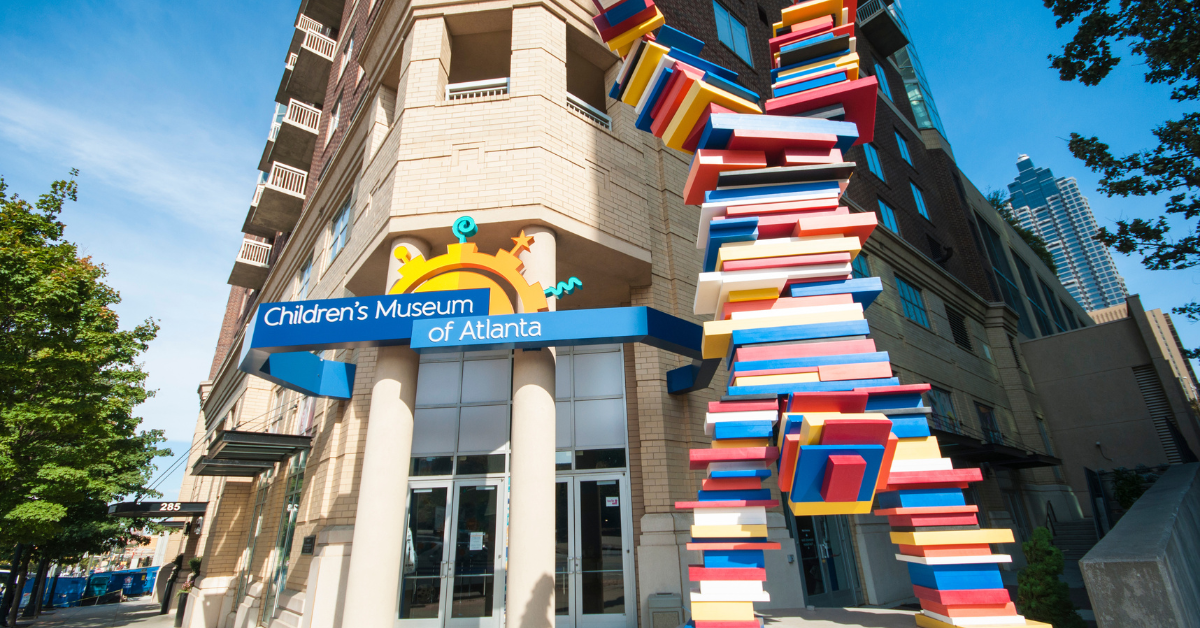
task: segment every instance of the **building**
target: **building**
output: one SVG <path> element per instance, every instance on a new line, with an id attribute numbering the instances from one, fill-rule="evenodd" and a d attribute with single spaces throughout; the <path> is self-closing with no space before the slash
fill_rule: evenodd
<path id="1" fill-rule="evenodd" d="M 1123 303 L 1127 295 L 1124 279 L 1119 274 L 1107 248 L 1093 238 L 1098 229 L 1091 209 L 1073 177 L 1056 178 L 1048 168 L 1036 168 L 1028 155 L 1021 155 L 1017 161 L 1018 175 L 1009 186 L 1011 207 L 1021 226 L 1032 231 L 1043 239 L 1052 255 L 1061 281 L 1075 299 L 1088 310 L 1104 309 Z"/>
<path id="2" fill-rule="evenodd" d="M 172 539 L 184 554 L 205 556 L 185 625 L 197 627 L 374 625 L 363 613 L 398 624 L 498 626 L 504 622 L 517 536 L 537 529 L 558 539 L 557 614 L 574 626 L 651 626 L 650 609 L 685 591 L 689 519 L 673 503 L 693 496 L 701 478 L 687 468 L 688 449 L 709 445 L 701 425 L 714 389 L 669 395 L 665 373 L 686 363 L 659 349 L 632 344 L 558 350 L 554 377 L 556 498 L 542 502 L 541 527 L 517 521 L 531 513 L 515 507 L 521 460 L 517 418 L 533 416 L 512 388 L 525 376 L 530 356 L 522 352 L 456 354 L 412 360 L 397 348 L 331 350 L 322 356 L 358 367 L 351 400 L 306 397 L 238 370 L 248 323 L 259 303 L 384 294 L 397 278 L 397 253 L 430 259 L 457 242 L 451 225 L 467 213 L 479 224 L 479 251 L 507 250 L 521 231 L 535 239 L 524 255 L 525 273 L 547 285 L 575 276 L 586 288 L 552 301 L 559 310 L 644 305 L 690 320 L 700 254 L 694 241 L 698 212 L 679 198 L 690 159 L 633 129 L 634 111 L 605 96 L 621 63 L 594 35 L 592 2 L 304 0 L 300 7 L 253 196 L 209 379 L 200 386 L 201 407 L 180 499 L 209 504 L 206 516 Z M 1078 304 L 957 167 L 898 5 L 875 1 L 858 8 L 860 66 L 879 79 L 875 143 L 848 153 L 859 166 L 843 199 L 853 210 L 877 212 L 881 225 L 858 260 L 862 272 L 884 277 L 885 292 L 867 312 L 873 334 L 904 383 L 934 382 L 926 403 L 945 454 L 965 466 L 986 465 L 985 479 L 971 494 L 987 524 L 1025 533 L 1045 517 L 1046 502 L 1064 517 L 1079 510 L 1039 416 L 1049 420 L 1020 341 L 1093 325 Z M 893 603 L 907 599 L 912 591 L 880 517 L 791 517 L 781 509 L 770 516 L 771 535 L 795 548 L 770 559 L 772 603 L 775 608 Z M 671 24 L 708 42 L 704 56 L 743 75 L 748 88 L 767 94 L 769 26 L 791 2 L 732 3 L 661 0 Z M 411 460 L 388 457 L 388 444 L 411 440 Z M 416 396 L 402 403 L 393 389 L 401 380 Z M 463 552 L 489 553 L 468 566 Z M 1034 330 L 1038 312 L 1048 323 Z"/>

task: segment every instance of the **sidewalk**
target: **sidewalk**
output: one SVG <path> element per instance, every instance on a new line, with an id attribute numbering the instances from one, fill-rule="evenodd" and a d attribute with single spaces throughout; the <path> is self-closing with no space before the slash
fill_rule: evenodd
<path id="1" fill-rule="evenodd" d="M 164 615 L 159 615 L 160 604 L 146 598 L 122 603 L 96 606 L 53 609 L 53 613 L 45 613 L 35 620 L 18 618 L 17 627 L 56 628 L 113 628 L 127 626 L 135 626 L 139 628 L 170 628 L 174 626 L 174 612 Z"/>

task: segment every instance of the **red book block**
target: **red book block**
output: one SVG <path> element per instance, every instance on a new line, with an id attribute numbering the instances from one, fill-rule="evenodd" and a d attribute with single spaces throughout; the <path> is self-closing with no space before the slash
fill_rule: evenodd
<path id="1" fill-rule="evenodd" d="M 990 546 L 986 544 L 972 544 L 966 545 L 919 546 L 911 545 L 897 545 L 901 554 L 912 556 L 929 557 L 972 556 L 988 556 L 992 554 Z"/>
<path id="2" fill-rule="evenodd" d="M 846 81 L 766 101 L 766 113 L 770 115 L 780 115 L 793 116 L 827 106 L 838 104 L 842 105 L 845 111 L 845 120 L 857 124 L 859 137 L 855 144 L 869 143 L 873 140 L 876 99 L 878 84 L 875 77 L 868 77 L 853 81 Z"/>
<path id="3" fill-rule="evenodd" d="M 623 21 L 611 26 L 602 14 L 594 17 L 593 21 L 597 28 L 602 40 L 606 42 L 638 25 L 655 17 L 657 9 L 652 1 L 650 1 L 647 8 L 637 13 Z"/>
<path id="4" fill-rule="evenodd" d="M 864 413 L 868 399 L 867 393 L 847 391 L 848 392 L 809 392 L 791 393 L 788 402 L 788 412 L 823 412 Z M 830 343 L 815 343 L 811 344 L 795 345 L 795 347 L 807 349 Z M 863 340 L 861 341 L 842 341 L 846 342 L 870 342 L 871 352 L 875 351 L 873 340 Z M 812 355 L 837 355 L 843 352 L 839 352 L 811 354 Z M 738 349 L 739 354 L 744 350 Z"/>
<path id="5" fill-rule="evenodd" d="M 734 312 L 742 312 L 771 310 L 828 305 L 837 305 L 854 303 L 851 294 L 843 294 L 839 295 L 826 295 L 807 297 L 790 297 L 750 301 L 732 302 L 725 303 L 722 318 L 727 320 Z M 829 255 L 849 255 L 844 253 L 826 254 Z M 730 262 L 726 262 L 727 269 Z"/>
<path id="6" fill-rule="evenodd" d="M 666 83 L 658 99 L 653 103 L 648 103 L 647 106 L 651 107 L 651 115 L 652 119 L 657 119 L 670 100 L 669 94 L 677 94 L 680 81 L 684 79 L 684 73 L 680 71 L 674 71 Z M 677 66 L 681 68 L 690 67 L 685 64 L 677 63 Z"/>
<path id="7" fill-rule="evenodd" d="M 824 477 L 821 490 L 822 499 L 826 502 L 856 502 L 866 468 L 866 461 L 859 455 L 830 455 L 826 464 Z"/>
<path id="8" fill-rule="evenodd" d="M 818 367 L 791 367 L 787 368 L 765 369 L 750 371 L 740 371 L 735 373 L 731 373 L 731 378 L 738 377 L 766 375 L 773 375 L 817 372 Z"/>
<path id="9" fill-rule="evenodd" d="M 717 113 L 736 113 L 732 110 L 714 103 L 709 103 L 702 111 L 701 115 L 698 119 L 697 123 L 689 134 L 683 145 L 684 150 L 689 151 L 695 151 L 698 145 L 707 124 L 712 114 Z"/>
<path id="10" fill-rule="evenodd" d="M 945 526 L 978 525 L 978 519 L 976 514 L 965 514 L 927 515 L 896 515 L 887 517 L 891 526 L 915 527 L 920 526 Z"/>
<path id="11" fill-rule="evenodd" d="M 843 161 L 842 151 L 835 149 L 831 149 L 827 151 L 820 149 L 793 148 L 783 151 L 781 166 L 815 165 L 829 163 L 839 163 Z"/>
<path id="12" fill-rule="evenodd" d="M 876 490 L 879 491 L 886 487 L 888 480 L 895 453 L 899 440 L 895 434 L 889 433 L 876 484 Z"/>
<path id="13" fill-rule="evenodd" d="M 858 237 L 864 244 L 877 226 L 877 218 L 874 212 L 862 212 L 838 216 L 824 216 L 804 217 L 800 219 L 794 235 L 800 237 L 837 234 L 849 237 Z"/>
<path id="14" fill-rule="evenodd" d="M 798 459 L 800 438 L 798 434 L 785 434 L 782 453 L 779 463 L 779 474 L 778 485 L 782 494 L 790 494 L 793 485 L 795 473 L 795 467 Z"/>
<path id="15" fill-rule="evenodd" d="M 1017 615 L 1015 604 L 1011 602 L 1005 604 L 947 605 L 928 600 L 920 600 L 921 608 L 949 617 L 986 617 L 1012 615 Z"/>
<path id="16" fill-rule="evenodd" d="M 907 515 L 928 514 L 978 513 L 978 506 L 974 505 L 964 505 L 962 506 L 944 506 L 922 507 L 903 507 L 873 510 L 873 514 L 877 516 Z"/>
<path id="17" fill-rule="evenodd" d="M 700 565 L 689 565 L 688 569 L 689 575 L 689 580 L 694 582 L 707 581 L 735 580 L 740 581 L 766 581 L 766 568 L 705 568 Z"/>
<path id="18" fill-rule="evenodd" d="M 824 32 L 834 28 L 834 21 L 832 16 L 827 15 L 807 21 L 793 25 L 790 32 L 770 39 L 769 43 L 772 55 L 778 53 L 781 47 Z"/>
<path id="19" fill-rule="evenodd" d="M 888 419 L 843 418 L 826 420 L 821 433 L 820 445 L 886 445 L 891 432 L 892 422 Z"/>
<path id="20" fill-rule="evenodd" d="M 816 149 L 834 149 L 838 138 L 832 134 L 739 129 L 734 129 L 725 148 L 731 150 L 748 150 L 763 151 L 767 153 L 770 160 L 774 163 L 780 162 L 786 150 L 797 148 Z"/>
<path id="21" fill-rule="evenodd" d="M 701 490 L 756 490 L 762 488 L 762 478 L 703 478 Z"/>
<path id="22" fill-rule="evenodd" d="M 776 550 L 781 549 L 780 543 L 776 542 L 717 542 L 713 543 L 701 542 L 696 543 L 687 543 L 687 550 Z"/>
<path id="23" fill-rule="evenodd" d="M 712 500 L 710 501 L 683 501 L 675 502 L 675 508 L 679 510 L 691 510 L 699 508 L 724 508 L 747 507 L 754 507 L 761 506 L 771 508 L 778 506 L 779 500 L 726 500 L 720 501 Z"/>
<path id="24" fill-rule="evenodd" d="M 848 280 L 852 278 L 852 273 L 846 273 L 844 274 L 837 274 L 820 277 L 814 277 L 803 279 L 790 280 L 785 283 L 785 291 L 789 286 L 800 284 L 833 281 Z"/>
<path id="25" fill-rule="evenodd" d="M 814 212 L 812 215 L 837 215 L 848 214 L 848 208 L 843 212 L 836 199 L 814 199 L 812 200 L 805 200 L 746 205 L 727 207 L 726 212 L 726 218 L 732 218 L 754 216 L 762 217 L 772 215 Z M 830 214 L 831 210 L 836 213 Z"/>
<path id="26" fill-rule="evenodd" d="M 672 76 L 672 80 L 678 77 L 673 88 L 667 96 L 661 99 L 658 106 L 662 107 L 654 114 L 654 120 L 651 125 L 651 133 L 660 139 L 686 98 L 694 82 L 702 80 L 703 72 L 699 70 L 681 62 L 676 62 L 675 72 Z"/>
<path id="27" fill-rule="evenodd" d="M 889 477 L 889 484 L 901 488 L 906 488 L 911 484 L 969 483 L 982 481 L 982 474 L 979 468 L 971 469 L 958 469 L 923 471 L 909 471 L 892 473 Z"/>
<path id="28" fill-rule="evenodd" d="M 752 270 L 758 270 L 774 268 L 786 268 L 800 266 L 837 263 L 848 263 L 852 261 L 850 253 L 830 253 L 828 254 L 819 254 L 740 260 L 725 262 L 722 267 L 721 271 Z M 760 238 L 763 235 L 760 227 Z"/>
<path id="29" fill-rule="evenodd" d="M 819 366 L 819 377 L 822 382 L 835 381 L 856 380 L 888 378 L 893 376 L 892 369 L 890 362 L 867 362 L 863 363 L 825 365 Z"/>
<path id="30" fill-rule="evenodd" d="M 732 412 L 761 411 L 770 410 L 778 411 L 780 406 L 779 402 L 774 400 L 756 400 L 752 401 L 723 401 L 709 402 L 707 411 L 711 413 Z"/>
<path id="31" fill-rule="evenodd" d="M 928 600 L 942 604 L 951 605 L 992 604 L 1004 604 L 1011 601 L 1008 591 L 1002 588 L 997 589 L 936 590 L 914 585 L 915 596 L 923 600 Z"/>
<path id="32" fill-rule="evenodd" d="M 880 387 L 855 388 L 855 391 L 866 392 L 873 396 L 893 394 L 906 394 L 927 392 L 932 389 L 930 384 L 927 383 L 923 384 L 916 384 Z"/>
<path id="33" fill-rule="evenodd" d="M 862 353 L 876 353 L 876 345 L 870 338 L 862 340 L 822 342 L 818 343 L 770 346 L 743 347 L 736 350 L 735 361 L 741 362 Z M 818 403 L 825 397 L 846 400 L 861 400 L 861 409 L 841 410 L 819 410 L 805 405 L 803 409 L 810 411 L 857 413 L 865 412 L 867 397 L 865 393 L 838 392 L 818 392 L 814 393 L 794 393 L 794 399 Z M 859 407 L 857 403 L 849 407 Z"/>
<path id="34" fill-rule="evenodd" d="M 779 454 L 778 449 L 774 447 L 743 447 L 741 448 L 707 449 L 690 449 L 689 454 L 689 469 L 694 470 L 705 470 L 710 462 L 720 462 L 775 460 Z"/>
<path id="35" fill-rule="evenodd" d="M 704 201 L 704 192 L 716 189 L 718 177 L 721 172 L 741 170 L 767 168 L 766 155 L 760 151 L 736 151 L 703 149 L 696 152 L 693 158 L 683 193 L 685 205 L 701 205 Z"/>

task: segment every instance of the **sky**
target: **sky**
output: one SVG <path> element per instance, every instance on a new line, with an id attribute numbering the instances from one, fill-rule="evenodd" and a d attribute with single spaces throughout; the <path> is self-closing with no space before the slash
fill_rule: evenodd
<path id="1" fill-rule="evenodd" d="M 240 230 L 252 196 L 258 161 L 267 135 L 297 0 L 178 2 L 53 1 L 0 3 L 0 170 L 12 193 L 33 199 L 73 168 L 79 168 L 80 199 L 64 211 L 68 237 L 110 270 L 108 280 L 123 296 L 116 309 L 126 327 L 151 317 L 163 327 L 144 359 L 154 397 L 139 409 L 146 429 L 162 429 L 177 457 L 188 450 L 198 411 L 197 385 L 207 378 L 228 292 L 227 280 L 242 237 Z M 943 0 L 903 0 L 905 14 L 958 163 L 980 190 L 1003 189 L 1016 176 L 1016 155 L 1024 153 L 1059 176 L 1075 176 L 1102 226 L 1123 218 L 1156 216 L 1163 204 L 1158 199 L 1109 199 L 1096 190 L 1097 177 L 1067 152 L 1066 139 L 1071 132 L 1100 136 L 1119 153 L 1152 146 L 1151 128 L 1185 109 L 1167 99 L 1168 87 L 1145 85 L 1137 58 L 1127 58 L 1100 87 L 1061 82 L 1046 58 L 1070 38 L 1038 0 L 977 3 Z M 1114 256 L 1131 292 L 1140 294 L 1147 309 L 1172 307 L 1195 297 L 1200 271 L 1146 271 L 1135 257 Z M 160 458 L 159 487 L 169 499 L 177 494 L 182 467 Z M 1185 346 L 1200 347 L 1200 326 L 1176 319 Z"/>

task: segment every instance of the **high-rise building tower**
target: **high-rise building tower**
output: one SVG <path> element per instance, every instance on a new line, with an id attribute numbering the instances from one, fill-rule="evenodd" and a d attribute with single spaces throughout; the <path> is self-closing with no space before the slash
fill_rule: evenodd
<path id="1" fill-rule="evenodd" d="M 1104 245 L 1093 238 L 1098 229 L 1088 201 L 1081 193 L 1074 177 L 1055 178 L 1049 168 L 1037 168 L 1027 155 L 1021 154 L 1017 162 L 1019 174 L 1009 188 L 1013 210 L 1021 225 L 1042 237 L 1054 259 L 1061 282 L 1074 298 L 1088 310 L 1102 309 L 1124 303 L 1128 293 L 1123 279 L 1119 274 L 1110 254 Z"/>

